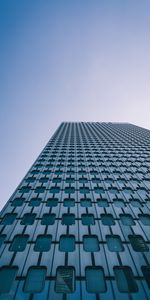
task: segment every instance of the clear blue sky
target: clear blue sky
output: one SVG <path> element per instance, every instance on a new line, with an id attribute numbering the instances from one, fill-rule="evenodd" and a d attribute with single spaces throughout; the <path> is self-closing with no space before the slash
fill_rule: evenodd
<path id="1" fill-rule="evenodd" d="M 0 159 L 0 189 L 1 193 L 0 206 L 1 208 L 12 193 L 56 128 L 63 121 L 127 121 L 150 129 L 150 0 L 30 0 L 0 0 L 0 118 L 1 122 L 0 131 L 1 136 Z"/>

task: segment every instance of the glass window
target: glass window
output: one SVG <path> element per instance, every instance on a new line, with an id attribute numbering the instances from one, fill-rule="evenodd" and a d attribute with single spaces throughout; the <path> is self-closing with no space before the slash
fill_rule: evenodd
<path id="1" fill-rule="evenodd" d="M 22 226 L 23 225 L 32 225 L 34 222 L 36 215 L 37 214 L 27 213 L 25 214 L 24 215 L 21 221 Z"/>
<path id="2" fill-rule="evenodd" d="M 150 266 L 142 266 L 141 268 L 145 279 L 150 290 Z"/>
<path id="3" fill-rule="evenodd" d="M 32 198 L 29 203 L 29 206 L 36 207 L 38 207 L 41 203 L 42 199 L 40 198 Z"/>
<path id="4" fill-rule="evenodd" d="M 66 207 L 74 207 L 75 205 L 75 200 L 71 198 L 69 199 L 64 199 L 64 201 L 63 205 Z"/>
<path id="5" fill-rule="evenodd" d="M 71 225 L 75 224 L 75 215 L 73 214 L 63 214 L 62 219 L 62 224 L 65 225 Z"/>
<path id="6" fill-rule="evenodd" d="M 150 215 L 148 214 L 140 214 L 139 217 L 140 221 L 144 224 L 142 225 L 149 226 L 150 226 Z"/>
<path id="7" fill-rule="evenodd" d="M 125 202 L 123 200 L 117 199 L 118 200 L 113 200 L 114 205 L 117 207 L 121 208 L 126 206 Z"/>
<path id="8" fill-rule="evenodd" d="M 6 294 L 10 292 L 11 288 L 16 276 L 18 269 L 17 267 L 2 267 L 0 270 L 0 293 L 2 294 Z"/>
<path id="9" fill-rule="evenodd" d="M 48 214 L 44 214 L 42 218 L 41 223 L 43 225 L 53 225 L 54 224 L 56 215 L 55 214 L 51 214 L 47 213 Z"/>
<path id="10" fill-rule="evenodd" d="M 130 267 L 114 267 L 114 272 L 118 288 L 120 292 L 125 293 L 134 293 L 138 291 L 138 287 L 134 278 L 132 271 Z"/>
<path id="11" fill-rule="evenodd" d="M 39 293 L 44 289 L 46 273 L 46 268 L 44 267 L 30 267 L 28 271 L 24 286 L 24 292 L 27 293 Z"/>
<path id="12" fill-rule="evenodd" d="M 2 225 L 12 225 L 15 220 L 17 216 L 17 214 L 13 213 L 10 213 L 6 214 L 3 218 L 1 222 Z"/>
<path id="13" fill-rule="evenodd" d="M 81 177 L 80 179 L 79 177 L 79 182 L 83 184 L 88 182 L 88 179 L 85 177 Z"/>
<path id="14" fill-rule="evenodd" d="M 63 235 L 60 237 L 60 241 L 59 250 L 65 252 L 71 252 L 75 250 L 75 237 L 72 235 Z"/>
<path id="15" fill-rule="evenodd" d="M 121 241 L 120 236 L 116 235 L 107 235 L 106 238 L 106 240 L 109 251 L 114 252 L 120 252 L 124 250 L 124 248 Z"/>
<path id="16" fill-rule="evenodd" d="M 131 200 L 130 202 L 133 207 L 138 207 L 138 208 L 142 206 L 141 202 L 138 200 Z"/>
<path id="17" fill-rule="evenodd" d="M 138 235 L 129 235 L 129 240 L 131 244 L 134 251 L 138 252 L 142 252 L 149 251 L 149 249 L 142 236 Z"/>
<path id="18" fill-rule="evenodd" d="M 96 235 L 87 236 L 89 235 L 83 237 L 83 247 L 85 251 L 90 252 L 96 252 L 100 250 L 99 245 L 98 239 Z"/>
<path id="19" fill-rule="evenodd" d="M 51 207 L 56 207 L 58 204 L 58 199 L 56 198 L 51 198 L 47 199 L 47 201 L 46 206 Z"/>
<path id="20" fill-rule="evenodd" d="M 75 271 L 73 267 L 58 267 L 57 270 L 56 276 L 55 291 L 58 293 L 65 293 L 63 294 L 69 293 L 73 293 L 75 289 Z"/>
<path id="21" fill-rule="evenodd" d="M 45 183 L 48 182 L 48 178 L 47 177 L 43 177 L 39 179 L 39 182 Z"/>
<path id="22" fill-rule="evenodd" d="M 20 252 L 24 251 L 26 247 L 29 237 L 28 235 L 16 235 L 14 238 L 9 250 L 11 251 L 18 252 L 16 251 Z"/>
<path id="23" fill-rule="evenodd" d="M 101 216 L 102 224 L 105 225 L 110 226 L 115 225 L 115 222 L 112 215 L 110 214 L 101 214 Z"/>
<path id="24" fill-rule="evenodd" d="M 81 219 L 82 217 L 82 224 L 85 225 L 94 225 L 95 224 L 94 215 L 92 214 L 82 214 Z"/>
<path id="25" fill-rule="evenodd" d="M 82 207 L 91 207 L 92 205 L 92 203 L 90 199 L 81 199 L 80 203 Z"/>
<path id="26" fill-rule="evenodd" d="M 65 189 L 65 193 L 70 194 L 75 192 L 75 188 L 73 187 L 66 187 Z"/>
<path id="27" fill-rule="evenodd" d="M 50 235 L 39 235 L 36 240 L 35 246 L 34 247 L 34 251 L 41 252 L 46 252 L 50 250 L 51 246 L 52 236 Z"/>
<path id="28" fill-rule="evenodd" d="M 105 199 L 97 199 L 97 203 L 99 207 L 108 207 L 109 205 L 107 200 Z"/>
<path id="29" fill-rule="evenodd" d="M 45 191 L 45 187 L 39 186 L 40 187 L 36 187 L 34 191 L 36 193 L 44 193 Z"/>
<path id="30" fill-rule="evenodd" d="M 19 207 L 23 205 L 25 198 L 16 198 L 12 201 L 11 205 L 14 207 L 18 207 L 17 206 Z"/>
<path id="31" fill-rule="evenodd" d="M 129 214 L 120 214 L 120 219 L 123 225 L 127 226 L 131 226 L 135 225 L 135 223 L 133 217 Z"/>
<path id="32" fill-rule="evenodd" d="M 29 192 L 31 188 L 27 186 L 22 186 L 24 187 L 21 187 L 19 191 L 22 193 L 28 193 Z"/>
<path id="33" fill-rule="evenodd" d="M 99 267 L 87 267 L 85 271 L 86 281 L 86 288 L 89 293 L 102 293 L 106 292 L 106 284 L 105 282 L 103 268 Z"/>
<path id="34" fill-rule="evenodd" d="M 6 237 L 6 235 L 0 235 L 0 247 L 1 247 Z"/>

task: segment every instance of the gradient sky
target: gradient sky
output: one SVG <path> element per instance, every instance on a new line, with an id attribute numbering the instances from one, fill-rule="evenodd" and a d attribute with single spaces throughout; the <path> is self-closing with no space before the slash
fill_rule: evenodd
<path id="1" fill-rule="evenodd" d="M 124 121 L 133 123 L 150 129 L 150 4 L 150 0 L 8 0 L 0 0 L 0 118 L 1 122 L 0 131 L 1 136 L 0 159 L 0 189 L 1 193 L 0 208 L 6 202 L 59 124 L 63 121 Z"/>

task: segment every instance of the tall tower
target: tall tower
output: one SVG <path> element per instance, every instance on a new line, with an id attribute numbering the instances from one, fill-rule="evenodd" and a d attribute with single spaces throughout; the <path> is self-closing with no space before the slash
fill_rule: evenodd
<path id="1" fill-rule="evenodd" d="M 68 123 L 61 124 L 3 209 L 0 216 L 0 300 L 81 300 L 127 300 L 150 300 L 150 260 L 149 251 L 150 245 L 149 241 L 150 229 L 150 131 L 130 124 L 122 123 L 104 123 L 92 122 Z"/>

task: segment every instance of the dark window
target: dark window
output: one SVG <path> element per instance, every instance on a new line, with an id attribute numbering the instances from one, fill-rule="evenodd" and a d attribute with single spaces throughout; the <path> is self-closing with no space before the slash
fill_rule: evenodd
<path id="1" fill-rule="evenodd" d="M 58 199 L 56 198 L 51 198 L 47 199 L 47 201 L 46 206 L 51 207 L 56 207 L 58 204 Z"/>
<path id="2" fill-rule="evenodd" d="M 24 215 L 21 221 L 22 226 L 23 225 L 32 225 L 34 222 L 36 215 L 37 214 L 27 213 L 25 214 Z"/>
<path id="3" fill-rule="evenodd" d="M 29 192 L 31 188 L 27 186 L 24 186 L 20 188 L 20 192 L 23 193 L 28 193 Z"/>
<path id="4" fill-rule="evenodd" d="M 39 179 L 39 182 L 45 183 L 48 182 L 48 178 L 44 177 L 43 177 Z"/>
<path id="5" fill-rule="evenodd" d="M 29 236 L 27 235 L 16 235 L 14 238 L 9 250 L 12 251 L 17 252 L 21 252 L 25 250 L 27 243 L 27 242 L 29 238 Z"/>
<path id="6" fill-rule="evenodd" d="M 125 293 L 134 293 L 138 291 L 138 287 L 134 278 L 132 271 L 130 267 L 114 267 L 114 272 L 117 283 L 118 288 L 120 292 Z"/>
<path id="7" fill-rule="evenodd" d="M 99 207 L 108 207 L 109 205 L 107 200 L 105 199 L 97 199 L 97 203 Z"/>
<path id="8" fill-rule="evenodd" d="M 73 187 L 66 187 L 65 189 L 65 193 L 70 194 L 75 192 L 75 188 Z"/>
<path id="9" fill-rule="evenodd" d="M 145 279 L 150 290 L 150 266 L 142 266 L 141 268 Z"/>
<path id="10" fill-rule="evenodd" d="M 7 214 L 3 217 L 3 218 L 1 222 L 2 225 L 12 225 L 16 218 L 17 214 L 11 213 L 13 214 L 9 213 Z"/>
<path id="11" fill-rule="evenodd" d="M 73 267 L 58 267 L 57 269 L 56 278 L 55 289 L 57 293 L 73 293 L 75 289 L 75 271 Z"/>
<path id="12" fill-rule="evenodd" d="M 138 200 L 131 200 L 130 202 L 133 207 L 141 207 L 142 205 L 140 201 Z"/>
<path id="13" fill-rule="evenodd" d="M 124 248 L 121 241 L 120 236 L 116 235 L 108 235 L 107 237 L 106 235 L 106 240 L 109 251 L 114 252 L 120 252 L 124 250 Z"/>
<path id="14" fill-rule="evenodd" d="M 62 224 L 65 225 L 71 225 L 75 224 L 75 215 L 73 214 L 63 214 L 62 219 Z"/>
<path id="15" fill-rule="evenodd" d="M 16 276 L 18 269 L 17 267 L 2 267 L 0 270 L 0 293 L 2 294 L 6 294 L 10 292 L 11 288 Z"/>
<path id="16" fill-rule="evenodd" d="M 59 250 L 65 252 L 71 252 L 75 250 L 75 237 L 72 235 L 63 235 L 60 237 L 60 241 Z"/>
<path id="17" fill-rule="evenodd" d="M 125 203 L 123 200 L 117 199 L 118 200 L 113 200 L 113 202 L 116 207 L 121 207 L 119 208 L 125 207 L 126 204 Z"/>
<path id="18" fill-rule="evenodd" d="M 39 293 L 44 289 L 46 273 L 46 268 L 44 267 L 30 267 L 28 271 L 24 286 L 24 292 L 29 293 Z"/>
<path id="19" fill-rule="evenodd" d="M 56 215 L 54 214 L 50 214 L 46 213 L 48 214 L 44 214 L 42 218 L 41 223 L 43 225 L 53 225 L 54 224 Z"/>
<path id="20" fill-rule="evenodd" d="M 71 198 L 69 199 L 64 199 L 64 201 L 63 205 L 66 207 L 74 207 L 75 205 L 75 200 Z"/>
<path id="21" fill-rule="evenodd" d="M 16 198 L 12 201 L 11 205 L 14 207 L 18 207 L 17 206 L 19 207 L 23 205 L 25 198 Z"/>
<path id="22" fill-rule="evenodd" d="M 95 252 L 99 251 L 100 247 L 99 249 L 99 244 L 98 239 L 96 235 L 87 236 L 89 235 L 83 237 L 83 247 L 85 251 L 90 252 Z"/>
<path id="23" fill-rule="evenodd" d="M 135 225 L 135 223 L 133 217 L 129 214 L 120 214 L 120 219 L 123 225 L 127 226 L 131 226 Z"/>
<path id="24" fill-rule="evenodd" d="M 40 187 L 35 187 L 37 188 L 33 191 L 36 193 L 44 193 L 45 191 L 45 187 L 38 186 Z"/>
<path id="25" fill-rule="evenodd" d="M 82 207 L 91 207 L 92 205 L 92 203 L 90 199 L 81 199 L 80 203 Z"/>
<path id="26" fill-rule="evenodd" d="M 82 220 L 82 224 L 85 225 L 94 225 L 95 224 L 94 215 L 92 214 L 82 214 L 82 218 L 81 216 Z"/>
<path id="27" fill-rule="evenodd" d="M 34 247 L 34 251 L 41 252 L 46 252 L 50 250 L 51 246 L 52 236 L 50 235 L 39 235 L 36 240 L 35 246 Z"/>
<path id="28" fill-rule="evenodd" d="M 89 293 L 102 293 L 106 292 L 106 284 L 105 282 L 103 268 L 99 267 L 87 267 L 85 271 L 86 281 L 86 288 Z"/>
<path id="29" fill-rule="evenodd" d="M 140 221 L 144 224 L 142 225 L 149 226 L 150 226 L 150 215 L 148 214 L 143 214 L 139 215 L 139 217 Z"/>
<path id="30" fill-rule="evenodd" d="M 42 199 L 40 198 L 32 198 L 29 203 L 29 206 L 36 207 L 38 207 L 41 203 Z"/>
<path id="31" fill-rule="evenodd" d="M 110 214 L 101 214 L 101 216 L 102 224 L 105 225 L 110 226 L 115 225 L 115 222 L 112 215 Z"/>
<path id="32" fill-rule="evenodd" d="M 129 240 L 131 244 L 134 251 L 138 252 L 142 252 L 149 251 L 149 249 L 144 240 L 142 236 L 138 235 L 129 235 Z"/>

